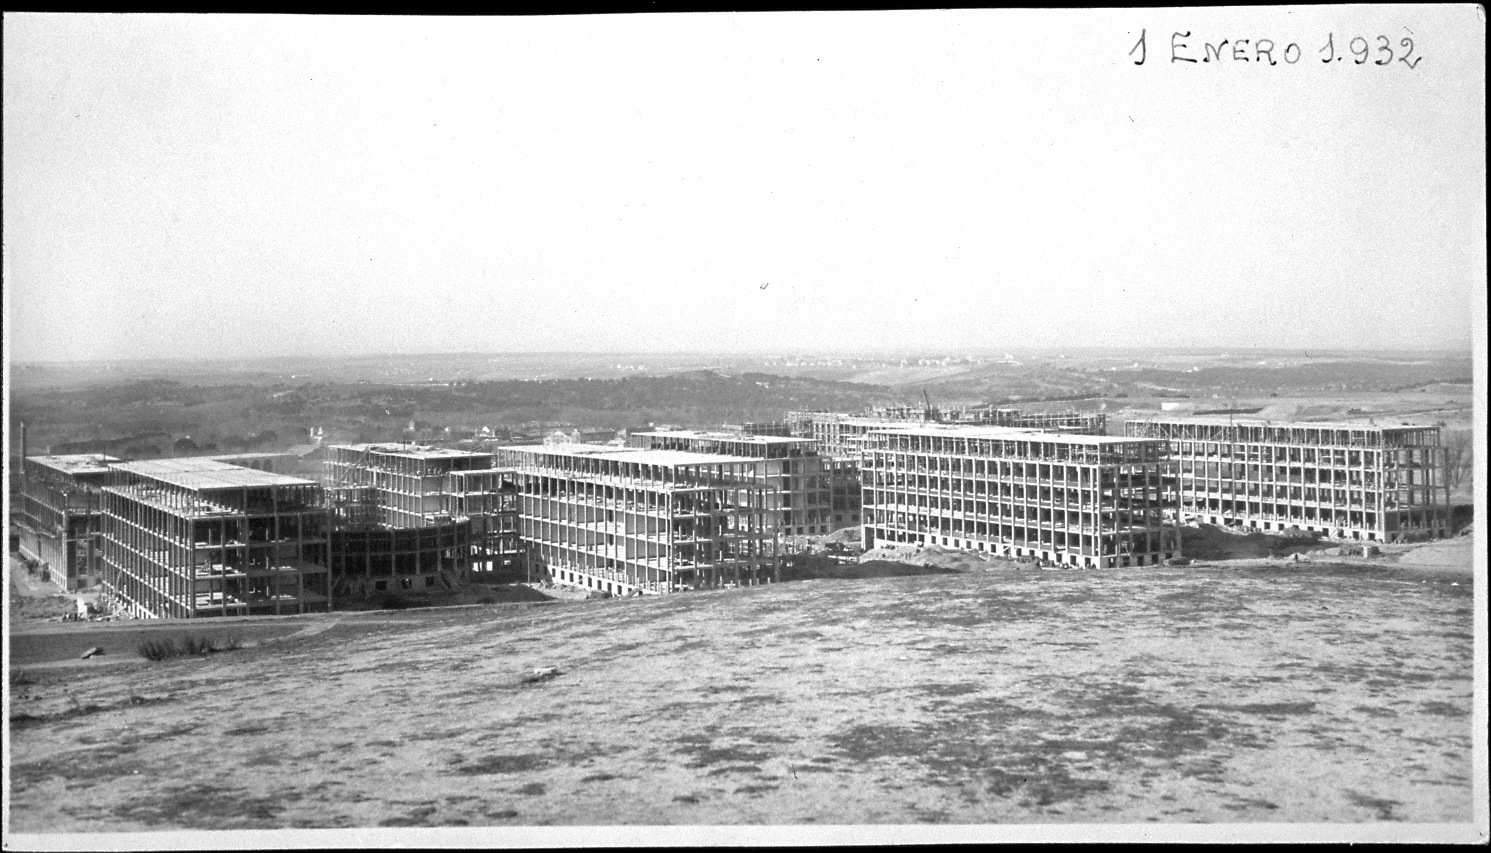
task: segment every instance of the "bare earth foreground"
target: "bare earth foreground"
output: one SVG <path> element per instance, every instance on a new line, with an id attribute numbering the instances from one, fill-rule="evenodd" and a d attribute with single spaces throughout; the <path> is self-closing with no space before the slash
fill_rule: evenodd
<path id="1" fill-rule="evenodd" d="M 331 615 L 235 632 L 254 646 L 204 657 L 148 663 L 121 646 L 94 660 L 12 668 L 11 831 L 587 824 L 1367 821 L 1459 822 L 1471 820 L 1472 586 L 1466 573 L 1315 563 L 1074 572 L 997 569 L 967 574 L 808 582 L 656 598 Z M 211 637 L 231 626 L 201 623 L 177 628 Z M 534 668 L 553 666 L 558 676 L 525 682 Z"/>

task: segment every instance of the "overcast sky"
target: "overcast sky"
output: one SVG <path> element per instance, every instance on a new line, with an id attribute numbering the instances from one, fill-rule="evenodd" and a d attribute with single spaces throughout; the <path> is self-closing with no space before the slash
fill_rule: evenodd
<path id="1" fill-rule="evenodd" d="M 4 38 L 4 301 L 13 360 L 394 352 L 580 350 L 847 350 L 863 345 L 946 351 L 1023 346 L 1471 347 L 1472 323 L 1485 323 L 1485 22 L 1476 6 L 1294 9 L 740 14 L 492 19 L 5 15 Z M 1172 32 L 1194 59 L 1225 38 L 1222 61 L 1172 62 Z M 1256 62 L 1256 40 L 1273 40 L 1277 65 Z M 1350 52 L 1356 34 L 1370 45 L 1364 66 Z M 1148 51 L 1142 66 L 1130 52 L 1143 30 Z M 1322 63 L 1328 34 L 1343 62 Z"/>

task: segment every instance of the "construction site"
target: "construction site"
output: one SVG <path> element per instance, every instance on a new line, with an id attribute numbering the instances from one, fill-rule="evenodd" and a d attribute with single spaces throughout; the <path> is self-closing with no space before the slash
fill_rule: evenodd
<path id="1" fill-rule="evenodd" d="M 878 543 L 920 543 L 987 552 L 1014 558 L 1029 556 L 1055 564 L 1089 569 L 1154 565 L 1180 556 L 1179 532 L 1165 520 L 1166 510 L 1173 507 L 1176 483 L 1164 440 L 1079 435 L 995 427 L 920 424 L 870 430 L 864 456 L 864 546 L 871 549 Z"/>
<path id="2" fill-rule="evenodd" d="M 835 514 L 832 501 L 830 460 L 820 456 L 812 439 L 725 431 L 674 430 L 635 433 L 628 440 L 630 446 L 644 449 L 671 450 L 755 459 L 753 478 L 766 488 L 766 524 L 769 531 L 786 535 L 824 535 L 852 524 L 841 511 Z"/>
<path id="3" fill-rule="evenodd" d="M 785 416 L 792 435 L 814 439 L 821 454 L 836 458 L 857 461 L 864 450 L 869 432 L 888 425 L 930 423 L 978 426 L 995 426 L 1092 435 L 1106 435 L 1107 422 L 1105 413 L 1076 411 L 1028 412 L 990 405 L 957 407 L 936 407 L 928 400 L 923 407 L 903 406 L 875 407 L 861 414 L 819 411 L 791 411 Z"/>
<path id="4" fill-rule="evenodd" d="M 102 454 L 23 457 L 18 516 L 16 520 L 18 552 L 68 592 L 97 588 L 101 578 L 101 548 L 102 518 L 101 489 L 108 481 L 109 465 L 122 460 Z"/>
<path id="5" fill-rule="evenodd" d="M 327 557 L 329 525 L 320 484 L 204 458 L 117 463 L 109 467 L 109 484 L 102 489 L 102 588 L 110 608 L 137 618 L 191 618 L 210 615 L 237 616 L 327 611 L 332 606 Z"/>
<path id="6" fill-rule="evenodd" d="M 897 546 L 928 547 L 1083 568 L 1143 566 L 1184 558 L 1178 524 L 1389 544 L 1451 535 L 1452 524 L 1438 427 L 1175 418 L 1128 421 L 1124 437 L 1109 437 L 1103 412 L 1026 412 L 991 405 L 941 408 L 927 405 L 872 408 L 864 414 L 793 411 L 781 421 L 748 422 L 715 429 L 630 429 L 627 445 L 555 443 L 480 450 L 406 443 L 325 445 L 319 483 L 275 472 L 297 469 L 288 455 L 264 451 L 133 463 L 98 454 L 25 458 L 15 523 L 19 556 L 70 592 L 100 589 L 122 614 L 165 617 L 328 609 L 333 598 L 347 606 L 423 600 L 467 588 L 546 580 L 599 594 L 653 593 L 779 579 L 778 555 L 829 548 L 833 559 L 910 559 Z M 261 496 L 214 497 L 231 488 L 270 489 Z"/>
<path id="7" fill-rule="evenodd" d="M 1443 478 L 1445 460 L 1438 427 L 1324 423 L 1279 423 L 1226 419 L 1131 420 L 1125 427 L 1127 435 L 1167 440 L 1171 458 L 1178 465 L 1180 514 L 1212 524 L 1271 530 L 1297 529 L 1341 539 L 1396 542 L 1448 536 L 1450 519 L 1448 488 Z"/>
<path id="8" fill-rule="evenodd" d="M 760 477 L 760 461 L 751 457 L 593 445 L 546 445 L 503 448 L 503 460 L 517 470 L 520 493 L 520 527 L 534 571 L 555 581 L 613 595 L 674 592 L 689 589 L 755 585 L 777 581 L 776 544 L 767 509 L 768 486 Z"/>
<path id="9" fill-rule="evenodd" d="M 419 445 L 366 444 L 329 446 L 323 476 L 333 520 L 332 574 L 340 594 L 364 598 L 382 593 L 454 588 L 470 582 L 509 582 L 520 577 L 522 550 L 518 540 L 516 484 L 511 470 L 496 468 L 494 454 Z"/>

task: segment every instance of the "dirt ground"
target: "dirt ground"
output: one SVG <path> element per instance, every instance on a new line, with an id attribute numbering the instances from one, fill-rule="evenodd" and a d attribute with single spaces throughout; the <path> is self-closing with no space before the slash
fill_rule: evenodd
<path id="1" fill-rule="evenodd" d="M 9 617 L 15 621 L 42 621 L 76 613 L 76 602 L 54 580 L 42 581 L 40 576 L 31 574 L 13 552 L 6 556 L 9 563 L 8 595 L 10 608 Z"/>
<path id="2" fill-rule="evenodd" d="M 858 557 L 862 563 L 885 561 L 964 572 L 977 571 L 993 568 L 1012 568 L 1017 566 L 1032 567 L 1032 559 L 1022 562 L 992 555 L 933 545 L 887 544 L 866 551 Z"/>
<path id="3" fill-rule="evenodd" d="M 318 630 L 203 658 L 12 670 L 11 830 L 21 832 L 206 828 L 684 824 L 1044 823 L 1465 821 L 1471 819 L 1472 583 L 1425 576 L 1381 560 L 1371 565 L 1273 563 L 1073 572 L 1000 570 L 857 580 L 827 580 L 655 597 L 319 616 Z"/>

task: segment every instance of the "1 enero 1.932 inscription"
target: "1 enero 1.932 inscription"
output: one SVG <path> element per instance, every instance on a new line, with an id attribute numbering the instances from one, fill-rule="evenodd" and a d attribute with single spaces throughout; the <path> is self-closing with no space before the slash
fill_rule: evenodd
<path id="1" fill-rule="evenodd" d="M 1194 40 L 1191 31 L 1175 31 L 1170 36 L 1170 63 L 1242 63 L 1276 65 L 1282 63 L 1292 65 L 1300 63 L 1307 51 L 1297 42 L 1277 42 L 1271 39 L 1222 39 L 1216 42 Z M 1416 69 L 1423 57 L 1417 54 L 1411 30 L 1404 29 L 1410 34 L 1399 39 L 1395 46 L 1388 36 L 1349 36 L 1327 33 L 1315 53 L 1321 63 L 1328 64 L 1350 60 L 1352 65 L 1395 66 L 1400 63 L 1410 69 Z M 1136 65 L 1144 65 L 1148 57 L 1147 29 L 1143 29 L 1129 52 Z"/>

